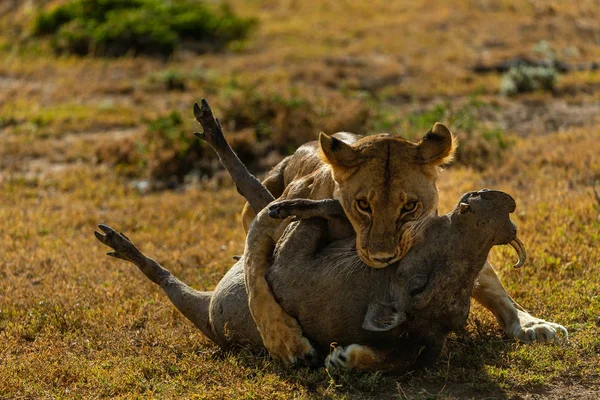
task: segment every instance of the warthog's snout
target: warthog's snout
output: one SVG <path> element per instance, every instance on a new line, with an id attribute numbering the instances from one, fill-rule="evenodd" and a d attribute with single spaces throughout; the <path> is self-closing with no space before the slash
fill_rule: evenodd
<path id="1" fill-rule="evenodd" d="M 370 302 L 367 312 L 363 321 L 362 328 L 369 331 L 379 332 L 388 331 L 399 326 L 405 322 L 407 318 L 406 313 L 393 304 L 385 304 L 378 302 Z"/>

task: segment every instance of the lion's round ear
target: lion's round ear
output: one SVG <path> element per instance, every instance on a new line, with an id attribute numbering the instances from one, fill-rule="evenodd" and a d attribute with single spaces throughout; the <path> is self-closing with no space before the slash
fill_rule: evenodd
<path id="1" fill-rule="evenodd" d="M 432 165 L 439 165 L 451 162 L 454 156 L 458 143 L 457 139 L 452 134 L 447 127 L 440 123 L 436 123 L 433 127 L 417 145 L 417 149 L 420 160 L 421 163 Z"/>
<path id="2" fill-rule="evenodd" d="M 334 167 L 341 167 L 350 168 L 356 166 L 360 154 L 358 150 L 356 150 L 351 146 L 340 140 L 321 132 L 319 136 L 319 140 L 322 160 Z"/>

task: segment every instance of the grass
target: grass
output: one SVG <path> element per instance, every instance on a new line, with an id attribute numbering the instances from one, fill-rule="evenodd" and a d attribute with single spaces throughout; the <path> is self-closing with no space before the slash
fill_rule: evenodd
<path id="1" fill-rule="evenodd" d="M 565 324 L 571 331 L 570 341 L 544 345 L 523 345 L 504 338 L 488 313 L 476 305 L 467 330 L 453 336 L 435 371 L 399 379 L 379 376 L 328 375 L 325 370 L 290 370 L 247 354 L 225 353 L 209 342 L 175 311 L 163 294 L 143 278 L 133 266 L 108 258 L 91 234 L 97 222 L 105 222 L 127 233 L 141 248 L 196 288 L 211 288 L 231 264 L 231 256 L 243 250 L 243 235 L 238 214 L 242 201 L 233 189 L 190 189 L 181 193 L 164 192 L 143 196 L 126 186 L 111 170 L 101 167 L 75 167 L 49 180 L 8 179 L 3 182 L 1 218 L 12 223 L 3 228 L 2 288 L 0 326 L 3 335 L 0 392 L 3 396 L 121 396 L 152 395 L 169 398 L 195 393 L 201 397 L 300 397 L 392 396 L 404 393 L 417 396 L 425 389 L 444 398 L 470 392 L 472 396 L 550 393 L 567 384 L 583 390 L 598 385 L 598 300 L 594 297 L 600 287 L 596 275 L 600 245 L 598 207 L 587 182 L 597 175 L 598 135 L 585 131 L 557 134 L 533 142 L 520 140 L 503 168 L 480 173 L 460 167 L 446 172 L 440 182 L 442 212 L 451 208 L 461 192 L 485 185 L 510 191 L 518 200 L 517 222 L 529 250 L 529 264 L 517 272 L 510 267 L 514 257 L 510 249 L 494 250 L 493 261 L 513 296 L 537 315 Z M 543 165 L 515 179 L 514 171 L 525 165 Z M 568 149 L 569 142 L 575 151 L 557 154 L 559 148 Z M 547 162 L 555 157 L 563 160 L 559 165 Z M 540 155 L 524 162 L 531 153 Z"/>
<path id="2" fill-rule="evenodd" d="M 598 60 L 599 48 L 593 45 L 600 10 L 589 0 L 577 4 L 511 1 L 479 3 L 457 0 L 442 4 L 427 2 L 285 2 L 231 1 L 232 9 L 242 17 L 258 17 L 262 23 L 243 51 L 201 55 L 178 53 L 166 61 L 145 57 L 105 59 L 54 55 L 50 47 L 31 42 L 27 32 L 36 13 L 22 6 L 0 15 L 0 222 L 0 397 L 13 398 L 345 398 L 596 398 L 600 383 L 600 279 L 600 204 L 593 194 L 593 185 L 600 185 L 600 140 L 597 125 L 600 73 L 584 71 L 562 75 L 552 93 L 539 91 L 508 97 L 499 96 L 500 75 L 473 75 L 469 69 L 485 51 L 490 62 L 533 51 L 545 39 L 556 57 L 573 63 Z M 207 97 L 229 136 L 250 150 L 257 170 L 265 170 L 287 152 L 286 141 L 305 141 L 320 130 L 355 129 L 366 133 L 389 130 L 417 139 L 438 119 L 456 132 L 470 157 L 444 172 L 439 182 L 441 213 L 449 210 L 464 191 L 487 187 L 505 190 L 517 199 L 516 221 L 530 258 L 523 270 L 513 270 L 514 254 L 510 248 L 494 249 L 491 258 L 510 294 L 534 315 L 566 325 L 570 332 L 569 341 L 528 345 L 505 338 L 491 314 L 475 303 L 466 329 L 451 336 L 435 369 L 410 376 L 393 377 L 286 368 L 262 356 L 224 352 L 208 341 L 170 305 L 166 297 L 131 265 L 109 258 L 91 232 L 102 221 L 126 233 L 139 247 L 196 289 L 212 289 L 232 264 L 231 256 L 242 252 L 244 237 L 239 215 L 243 202 L 229 181 L 213 166 L 215 177 L 171 191 L 143 192 L 129 174 L 100 156 L 105 149 L 125 157 L 147 141 L 149 122 L 177 113 L 181 122 L 176 138 L 195 129 L 190 106 L 201 97 Z"/>

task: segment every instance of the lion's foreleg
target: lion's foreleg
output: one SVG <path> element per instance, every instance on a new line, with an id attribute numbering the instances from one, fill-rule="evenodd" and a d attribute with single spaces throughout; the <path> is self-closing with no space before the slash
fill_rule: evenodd
<path id="1" fill-rule="evenodd" d="M 244 261 L 244 271 L 250 311 L 260 333 L 265 347 L 274 358 L 290 363 L 294 363 L 301 359 L 312 359 L 315 352 L 308 340 L 303 337 L 302 330 L 298 322 L 287 314 L 277 302 L 270 289 L 265 275 L 272 262 L 272 257 L 276 242 L 279 237 L 278 232 L 281 221 L 270 218 L 264 209 L 257 216 L 248 233 Z"/>
<path id="2" fill-rule="evenodd" d="M 554 323 L 545 321 L 532 316 L 509 296 L 492 267 L 490 263 L 486 261 L 484 266 L 480 273 L 472 294 L 475 299 L 494 314 L 500 326 L 508 336 L 515 338 L 524 342 L 542 341 L 546 341 L 554 339 L 559 331 L 567 336 L 567 330 L 561 325 Z"/>

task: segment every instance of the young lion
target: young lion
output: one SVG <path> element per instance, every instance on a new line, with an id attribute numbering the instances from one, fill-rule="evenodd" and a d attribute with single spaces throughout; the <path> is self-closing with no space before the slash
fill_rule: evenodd
<path id="1" fill-rule="evenodd" d="M 311 199 L 328 198 L 339 199 L 356 232 L 357 240 L 361 239 L 361 259 L 372 266 L 369 240 L 377 239 L 375 225 L 376 216 L 381 227 L 395 226 L 394 236 L 402 239 L 390 244 L 397 259 L 411 246 L 410 226 L 416 226 L 428 216 L 436 213 L 438 196 L 435 182 L 439 164 L 451 160 L 457 144 L 444 125 L 436 124 L 420 143 L 412 143 L 398 140 L 404 153 L 394 146 L 384 146 L 393 141 L 392 137 L 380 135 L 374 139 L 348 134 L 336 134 L 333 138 L 322 134 L 320 138 L 322 154 L 320 158 L 318 144 L 313 142 L 300 147 L 293 156 L 286 158 L 271 171 L 263 183 L 272 195 L 282 198 L 306 197 Z M 261 330 L 265 347 L 276 357 L 291 361 L 311 353 L 312 346 L 302 336 L 302 332 L 296 321 L 285 314 L 271 294 L 264 278 L 268 262 L 268 256 L 264 264 L 245 264 L 246 281 L 253 317 Z M 553 340 L 559 331 L 567 332 L 563 326 L 534 317 L 513 300 L 504 288 L 490 263 L 485 262 L 471 296 L 494 314 L 500 326 L 508 336 L 525 342 Z M 205 129 L 205 134 L 198 134 L 215 149 L 248 202 L 243 210 L 244 226 L 247 232 L 254 215 L 274 199 L 256 179 L 247 179 L 248 172 L 226 142 L 218 122 L 214 120 L 208 104 L 203 99 L 201 108 L 195 105 L 194 111 L 197 119 Z M 287 225 L 287 221 L 262 238 L 263 249 L 271 249 L 281 230 Z M 360 165 L 354 165 L 357 159 L 376 147 L 368 145 L 378 141 L 380 154 Z M 393 193 L 401 198 L 388 203 L 398 206 L 388 214 L 378 204 Z M 328 226 L 330 233 L 339 234 L 345 228 Z M 264 220 L 261 224 L 275 226 L 277 222 Z M 385 260 L 385 256 L 375 255 L 375 262 Z M 247 239 L 247 248 L 253 246 L 253 240 Z M 365 201 L 364 193 L 374 196 Z M 394 153 L 399 159 L 392 159 Z"/>
<path id="2" fill-rule="evenodd" d="M 401 138 L 386 134 L 364 137 L 347 133 L 340 133 L 330 136 L 321 133 L 318 141 L 305 144 L 271 171 L 263 183 L 275 198 L 281 200 L 299 198 L 316 200 L 333 198 L 339 200 L 356 236 L 356 249 L 359 256 L 370 267 L 383 268 L 402 258 L 413 244 L 415 228 L 419 222 L 436 213 L 438 194 L 436 183 L 440 166 L 452 159 L 457 143 L 454 137 L 444 125 L 436 123 L 420 142 L 413 143 Z M 265 346 L 272 356 L 292 363 L 301 358 L 309 357 L 315 352 L 307 339 L 302 336 L 302 331 L 296 320 L 287 315 L 272 295 L 265 277 L 276 243 L 289 222 L 268 218 L 254 220 L 255 227 L 247 237 L 244 269 L 251 313 L 257 325 Z M 212 146 L 234 178 L 239 161 L 224 139 L 220 125 L 213 118 L 207 103 L 203 100 L 201 109 L 196 103 L 193 113 L 204 128 L 204 134 L 197 134 Z M 246 230 L 258 211 L 266 206 L 263 198 L 245 208 L 243 217 Z M 330 224 L 328 230 L 332 238 L 349 236 L 349 227 Z M 238 188 L 248 199 L 258 188 Z"/>

